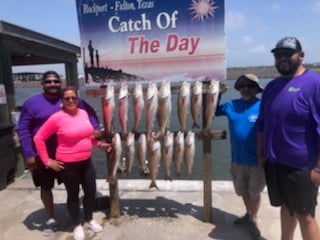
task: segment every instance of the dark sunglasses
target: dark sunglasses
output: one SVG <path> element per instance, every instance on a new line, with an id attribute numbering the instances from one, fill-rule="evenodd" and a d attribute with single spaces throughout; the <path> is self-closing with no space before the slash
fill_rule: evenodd
<path id="1" fill-rule="evenodd" d="M 245 88 L 246 87 L 251 89 L 256 87 L 256 84 L 252 83 L 242 83 L 244 84 L 240 84 L 239 87 L 241 89 Z"/>
<path id="2" fill-rule="evenodd" d="M 68 97 L 63 97 L 63 100 L 68 101 L 73 100 L 74 101 L 78 100 L 78 97 L 74 96 L 70 96 Z"/>
<path id="3" fill-rule="evenodd" d="M 287 58 L 291 58 L 293 54 L 294 55 L 296 52 L 294 51 L 278 51 L 280 52 L 275 52 L 274 55 L 275 59 L 281 59 L 282 57 Z"/>
<path id="4" fill-rule="evenodd" d="M 44 80 L 44 83 L 47 84 L 51 84 L 52 83 L 57 84 L 61 83 L 61 81 L 57 79 L 53 80 Z"/>

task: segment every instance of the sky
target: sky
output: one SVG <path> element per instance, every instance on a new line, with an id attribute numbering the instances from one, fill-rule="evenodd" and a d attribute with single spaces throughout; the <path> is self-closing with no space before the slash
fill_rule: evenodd
<path id="1" fill-rule="evenodd" d="M 266 1 L 258 0 L 225 0 L 225 45 L 226 67 L 272 66 L 274 62 L 273 57 L 270 51 L 275 45 L 277 41 L 286 36 L 296 36 L 300 41 L 305 54 L 304 63 L 315 63 L 319 62 L 320 44 L 319 45 L 320 34 L 318 27 L 320 16 L 320 0 L 280 0 L 276 1 L 270 0 Z M 75 0 L 1 0 L 0 15 L 0 19 L 7 22 L 80 46 L 80 36 L 78 24 Z M 50 68 L 62 73 L 65 71 L 62 65 L 52 65 Z M 33 66 L 33 71 L 44 71 L 48 69 L 47 65 L 43 66 Z M 13 72 L 24 71 L 31 68 L 21 67 L 14 67 Z M 83 74 L 82 60 L 79 58 L 78 72 Z M 190 0 L 179 0 L 182 1 L 192 1 Z"/>

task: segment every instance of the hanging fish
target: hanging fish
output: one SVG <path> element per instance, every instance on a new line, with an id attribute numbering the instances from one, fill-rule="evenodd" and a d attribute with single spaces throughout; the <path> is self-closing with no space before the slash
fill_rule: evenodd
<path id="1" fill-rule="evenodd" d="M 184 156 L 186 167 L 186 176 L 188 179 L 192 179 L 192 170 L 194 162 L 195 148 L 195 133 L 189 130 L 185 139 L 184 146 Z"/>
<path id="2" fill-rule="evenodd" d="M 121 139 L 119 133 L 115 133 L 112 139 L 112 149 L 110 157 L 111 157 L 111 164 L 109 172 L 108 181 L 111 184 L 115 184 L 117 180 L 117 174 L 120 162 L 120 160 L 122 152 Z"/>
<path id="3" fill-rule="evenodd" d="M 142 114 L 144 107 L 144 102 L 143 93 L 142 84 L 137 82 L 133 90 L 132 99 L 133 99 L 134 115 L 134 125 L 132 131 L 134 133 L 136 133 L 140 123 L 141 122 Z"/>
<path id="4" fill-rule="evenodd" d="M 171 85 L 169 81 L 165 80 L 161 82 L 161 85 L 158 94 L 158 120 L 160 128 L 159 136 L 164 136 L 166 128 L 170 128 L 170 120 L 172 107 L 171 98 Z"/>
<path id="5" fill-rule="evenodd" d="M 137 144 L 137 157 L 139 165 L 140 173 L 140 175 L 147 175 L 149 172 L 149 170 L 146 164 L 146 159 L 147 145 L 146 136 L 145 134 L 141 134 L 138 139 Z"/>
<path id="6" fill-rule="evenodd" d="M 205 102 L 206 100 L 205 119 L 205 123 L 204 132 L 210 132 L 213 119 L 215 116 L 216 109 L 218 100 L 219 90 L 219 81 L 215 80 L 211 80 L 207 92 Z"/>
<path id="7" fill-rule="evenodd" d="M 105 129 L 105 133 L 107 138 L 111 136 L 112 134 L 113 129 L 112 126 L 113 118 L 113 114 L 115 106 L 114 93 L 114 87 L 109 84 L 106 88 L 105 96 L 103 100 L 103 113 Z"/>
<path id="8" fill-rule="evenodd" d="M 151 181 L 149 188 L 157 188 L 158 190 L 158 187 L 156 183 L 156 180 L 158 176 L 159 165 L 161 157 L 161 146 L 159 141 L 152 138 L 150 138 L 148 145 L 148 154 L 149 158 L 148 165 L 150 173 Z"/>
<path id="9" fill-rule="evenodd" d="M 193 124 L 192 128 L 200 128 L 200 119 L 202 107 L 202 82 L 200 81 L 196 81 L 192 89 L 191 100 L 191 112 L 193 120 Z"/>
<path id="10" fill-rule="evenodd" d="M 158 92 L 156 83 L 152 82 L 150 82 L 147 89 L 146 109 L 146 123 L 147 139 L 149 139 L 151 137 L 154 125 L 154 121 L 158 108 Z"/>
<path id="11" fill-rule="evenodd" d="M 167 131 L 164 137 L 162 151 L 162 155 L 161 153 L 162 158 L 162 162 L 164 167 L 165 177 L 166 180 L 172 180 L 171 175 L 171 165 L 173 157 L 174 139 L 174 133 L 169 131 Z"/>
<path id="12" fill-rule="evenodd" d="M 181 86 L 179 91 L 178 98 L 178 115 L 180 126 L 180 131 L 185 132 L 186 130 L 186 124 L 190 106 L 190 83 L 186 81 L 184 81 Z"/>
<path id="13" fill-rule="evenodd" d="M 175 172 L 176 176 L 181 176 L 181 168 L 184 156 L 184 133 L 180 131 L 179 131 L 176 136 L 174 142 L 174 158 Z"/>
<path id="14" fill-rule="evenodd" d="M 125 137 L 127 133 L 128 112 L 128 86 L 126 83 L 122 83 L 119 92 L 118 101 L 119 119 L 121 130 L 122 137 Z"/>
<path id="15" fill-rule="evenodd" d="M 126 149 L 126 176 L 129 177 L 129 175 L 130 175 L 134 160 L 135 144 L 135 137 L 134 133 L 130 132 L 129 132 L 126 139 L 126 145 L 125 143 Z"/>

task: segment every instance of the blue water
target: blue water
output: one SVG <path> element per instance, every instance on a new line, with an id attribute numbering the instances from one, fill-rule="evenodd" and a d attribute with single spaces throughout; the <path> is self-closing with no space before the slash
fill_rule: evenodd
<path id="1" fill-rule="evenodd" d="M 212 164 L 212 172 L 213 180 L 230 180 L 229 168 L 230 162 L 230 149 L 228 125 L 227 118 L 225 117 L 216 117 L 212 124 L 212 130 L 226 130 L 227 134 L 227 138 L 222 140 L 211 140 Z M 93 149 L 93 159 L 97 174 L 97 179 L 105 179 L 107 175 L 106 156 L 100 149 Z M 202 141 L 197 139 L 196 144 L 196 151 L 193 170 L 193 179 L 198 180 L 203 179 L 203 166 Z M 86 96 L 86 91 L 88 87 L 80 87 L 80 96 L 86 100 L 90 105 L 94 107 L 102 124 L 103 121 L 101 98 L 99 97 L 90 97 Z M 41 87 L 37 88 L 15 88 L 16 105 L 20 107 L 25 99 L 42 91 Z M 172 95 L 172 113 L 170 131 L 178 131 L 180 127 L 177 114 L 177 95 Z M 222 103 L 230 99 L 239 98 L 239 92 L 234 89 L 234 81 L 228 79 L 227 83 L 229 87 L 228 91 L 222 95 L 221 102 Z M 137 179 L 146 177 L 139 175 L 137 160 L 133 166 L 130 178 Z M 128 129 L 129 131 L 133 126 L 133 112 L 130 108 L 133 104 L 129 104 L 129 118 Z M 188 117 L 187 125 L 187 129 L 191 129 L 192 124 L 193 123 L 191 113 Z M 182 176 L 178 178 L 173 175 L 173 167 L 172 165 L 172 173 L 173 179 L 184 179 L 184 165 L 182 171 Z M 138 130 L 145 132 L 145 121 L 142 121 Z M 114 122 L 119 123 L 118 116 L 118 112 L 116 107 L 114 117 Z M 159 178 L 163 179 L 164 175 L 162 166 L 160 166 Z M 261 79 L 261 85 L 265 86 L 270 79 Z M 120 125 L 116 124 L 114 130 L 120 132 Z M 129 97 L 129 102 L 132 103 L 131 97 Z M 145 115 L 143 115 L 143 120 L 145 119 Z M 99 89 L 98 85 L 95 89 Z M 119 178 L 123 178 L 120 174 Z M 157 130 L 157 124 L 155 124 L 156 128 Z"/>

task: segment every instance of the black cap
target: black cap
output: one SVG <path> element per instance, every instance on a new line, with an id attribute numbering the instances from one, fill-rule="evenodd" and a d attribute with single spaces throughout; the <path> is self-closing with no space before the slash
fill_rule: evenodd
<path id="1" fill-rule="evenodd" d="M 285 37 L 278 41 L 274 49 L 271 50 L 272 53 L 278 50 L 283 49 L 290 49 L 294 51 L 298 52 L 302 51 L 302 48 L 300 43 L 298 39 L 294 37 Z"/>

